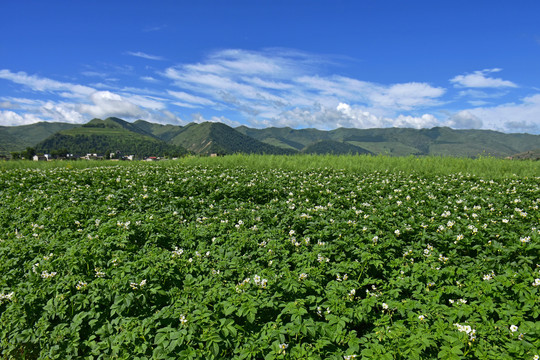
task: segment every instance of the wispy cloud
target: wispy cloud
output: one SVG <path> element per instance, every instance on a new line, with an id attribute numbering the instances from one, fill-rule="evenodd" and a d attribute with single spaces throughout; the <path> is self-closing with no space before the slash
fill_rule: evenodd
<path id="1" fill-rule="evenodd" d="M 191 105 L 187 107 L 191 107 L 212 106 L 216 103 L 206 98 L 197 96 L 183 92 L 173 91 L 168 90 L 170 91 L 167 92 L 175 98 L 180 100 Z"/>
<path id="2" fill-rule="evenodd" d="M 147 54 L 143 52 L 135 52 L 129 51 L 125 53 L 131 56 L 138 57 L 150 60 L 162 61 L 167 59 L 163 58 L 165 57 L 153 55 Z"/>
<path id="3" fill-rule="evenodd" d="M 156 83 L 160 81 L 154 78 L 155 77 L 147 76 L 143 76 L 139 78 L 141 79 L 141 80 L 152 83 Z"/>
<path id="4" fill-rule="evenodd" d="M 9 80 L 15 83 L 24 85 L 30 89 L 37 91 L 68 91 L 64 94 L 69 94 L 72 96 L 80 96 L 84 97 L 87 96 L 96 90 L 87 86 L 63 82 L 61 82 L 54 80 L 26 74 L 25 72 L 19 72 L 15 73 L 6 69 L 0 70 L 0 78 Z"/>
<path id="5" fill-rule="evenodd" d="M 449 80 L 457 87 L 474 88 L 515 88 L 518 86 L 516 84 L 510 81 L 499 78 L 495 78 L 487 76 L 491 73 L 501 72 L 501 69 L 497 68 L 487 69 L 476 71 L 471 74 L 459 75 Z"/>
<path id="6" fill-rule="evenodd" d="M 88 77 L 96 77 L 105 78 L 109 76 L 107 73 L 94 71 L 83 71 L 81 74 Z"/>
<path id="7" fill-rule="evenodd" d="M 325 62 L 321 59 L 314 60 L 310 54 L 280 49 L 271 49 L 258 52 L 241 50 L 223 50 L 212 54 L 200 63 L 178 65 L 167 69 L 161 74 L 173 81 L 173 85 L 181 90 L 183 104 L 194 106 L 188 99 L 188 95 L 212 101 L 204 104 L 217 110 L 230 109 L 243 113 L 252 124 L 264 124 L 271 123 L 293 126 L 335 127 L 345 125 L 366 126 L 364 125 L 382 126 L 388 122 L 388 116 L 396 115 L 400 111 L 409 111 L 421 107 L 438 105 L 446 90 L 426 83 L 413 82 L 384 85 L 336 75 L 319 75 L 316 65 Z M 363 113 L 374 111 L 377 115 L 357 118 L 358 122 L 354 122 L 351 117 L 336 109 L 340 103 L 349 104 Z M 407 118 L 400 118 L 398 124 L 405 124 Z"/>

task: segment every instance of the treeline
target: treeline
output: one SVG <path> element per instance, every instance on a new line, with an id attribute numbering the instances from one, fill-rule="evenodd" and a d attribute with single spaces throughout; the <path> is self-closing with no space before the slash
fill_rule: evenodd
<path id="1" fill-rule="evenodd" d="M 89 153 L 106 154 L 119 151 L 124 154 L 129 155 L 134 155 L 138 157 L 161 156 L 175 157 L 184 155 L 188 152 L 181 147 L 170 145 L 160 141 L 154 141 L 129 137 L 118 137 L 102 135 L 85 135 L 83 134 L 71 135 L 56 134 L 37 145 L 35 150 L 39 153 L 47 153 L 51 154 L 59 149 L 67 149 L 71 154 L 78 155 L 83 155 Z"/>

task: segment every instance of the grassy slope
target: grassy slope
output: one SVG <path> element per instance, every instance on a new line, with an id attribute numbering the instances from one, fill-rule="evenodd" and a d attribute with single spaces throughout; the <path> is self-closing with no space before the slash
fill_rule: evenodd
<path id="1" fill-rule="evenodd" d="M 279 154 L 290 153 L 290 151 L 264 143 L 245 135 L 226 125 L 219 123 L 206 122 L 199 124 L 189 124 L 182 129 L 184 130 L 170 140 L 170 143 L 182 146 L 190 151 L 201 154 L 205 154 L 216 153 L 220 154 L 247 153 L 260 153 Z"/>
<path id="2" fill-rule="evenodd" d="M 323 140 L 314 143 L 305 147 L 301 152 L 308 154 L 332 154 L 336 155 L 357 154 L 371 154 L 373 153 L 361 147 L 353 145 L 348 143 L 329 140 Z"/>
<path id="3" fill-rule="evenodd" d="M 35 124 L 16 126 L 0 126 L 0 152 L 22 151 L 27 147 L 32 147 L 41 141 L 59 131 L 79 127 L 79 124 L 58 123 L 52 122 L 40 122 Z"/>
<path id="4" fill-rule="evenodd" d="M 4 132 L 0 130 L 0 155 L 7 155 L 13 151 L 20 151 L 25 149 L 25 142 L 21 139 L 8 133 Z"/>

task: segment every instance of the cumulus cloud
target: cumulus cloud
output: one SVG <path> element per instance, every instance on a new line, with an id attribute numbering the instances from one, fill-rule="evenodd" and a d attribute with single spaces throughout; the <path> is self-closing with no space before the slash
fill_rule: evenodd
<path id="1" fill-rule="evenodd" d="M 424 114 L 420 116 L 416 116 L 404 115 L 400 114 L 396 119 L 391 120 L 392 127 L 402 127 L 419 129 L 424 128 L 431 128 L 440 125 L 439 121 L 434 115 L 430 114 Z"/>
<path id="2" fill-rule="evenodd" d="M 517 102 L 501 104 L 496 106 L 467 109 L 458 112 L 449 118 L 449 126 L 457 127 L 478 128 L 491 129 L 506 132 L 517 132 L 540 133 L 540 94 L 536 94 L 524 98 Z"/>
<path id="3" fill-rule="evenodd" d="M 0 124 L 7 126 L 13 126 L 24 125 L 34 123 L 41 121 L 41 119 L 30 114 L 23 114 L 21 115 L 15 112 L 8 110 L 4 111 L 0 111 Z"/>
<path id="4" fill-rule="evenodd" d="M 483 123 L 481 119 L 468 110 L 463 110 L 451 116 L 448 121 L 448 125 L 453 128 L 462 129 L 477 129 L 482 127 Z"/>
<path id="5" fill-rule="evenodd" d="M 134 118 L 143 115 L 143 112 L 140 107 L 129 101 L 128 101 L 119 95 L 108 91 L 100 91 L 92 94 L 90 97 L 92 104 L 82 104 L 78 107 L 80 111 L 85 114 L 88 114 L 93 117 L 101 118 L 110 116 Z"/>
<path id="6" fill-rule="evenodd" d="M 455 87 L 476 88 L 515 88 L 518 86 L 516 84 L 510 81 L 499 78 L 488 77 L 489 74 L 501 71 L 502 69 L 494 68 L 492 69 L 487 69 L 476 71 L 471 74 L 459 75 L 449 80 L 454 84 Z"/>
<path id="7" fill-rule="evenodd" d="M 400 115 L 394 118 L 385 117 L 381 116 L 377 116 L 364 109 L 351 107 L 349 104 L 341 103 L 337 106 L 336 110 L 342 114 L 349 120 L 344 122 L 349 125 L 348 127 L 366 128 L 395 127 L 414 128 L 418 129 L 423 128 L 430 128 L 439 125 L 439 121 L 433 114 L 423 114 L 422 116 Z"/>

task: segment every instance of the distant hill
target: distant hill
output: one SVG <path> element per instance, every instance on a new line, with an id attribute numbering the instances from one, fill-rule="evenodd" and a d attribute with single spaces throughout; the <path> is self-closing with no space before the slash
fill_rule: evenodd
<path id="1" fill-rule="evenodd" d="M 13 151 L 21 151 L 25 149 L 25 141 L 13 135 L 6 132 L 0 130 L 0 155 L 7 155 Z"/>
<path id="2" fill-rule="evenodd" d="M 162 156 L 166 155 L 177 156 L 188 153 L 184 148 L 167 143 L 155 137 L 151 134 L 133 124 L 117 118 L 109 118 L 104 120 L 94 119 L 80 127 L 70 129 L 61 131 L 38 143 L 35 147 L 37 152 L 50 153 L 55 150 L 64 149 L 71 153 L 79 155 L 90 153 L 106 154 L 118 151 L 126 155 L 135 155 L 139 157 L 152 156 Z"/>
<path id="3" fill-rule="evenodd" d="M 321 140 L 305 147 L 301 152 L 308 154 L 323 154 L 344 155 L 348 154 L 357 155 L 372 155 L 373 153 L 360 147 L 349 144 L 349 143 L 330 140 Z"/>
<path id="4" fill-rule="evenodd" d="M 237 128 L 238 131 L 255 138 L 260 141 L 285 148 L 292 146 L 298 149 L 300 145 L 305 147 L 316 142 L 326 140 L 350 144 L 364 149 L 376 154 L 385 154 L 393 156 L 422 155 L 472 157 L 485 156 L 505 157 L 531 149 L 540 147 L 540 136 L 527 134 L 509 134 L 486 130 L 456 130 L 445 127 L 437 127 L 430 129 L 386 128 L 376 129 L 361 129 L 341 128 L 329 131 L 325 131 L 313 129 L 267 128 L 263 129 L 254 129 L 241 126 Z M 291 144 L 299 144 L 295 146 Z"/>
<path id="5" fill-rule="evenodd" d="M 199 154 L 210 154 L 214 153 L 219 154 L 249 153 L 260 154 L 291 154 L 295 152 L 288 149 L 282 148 L 261 142 L 249 136 L 243 134 L 225 124 L 213 122 L 204 122 L 199 124 L 193 123 L 186 125 L 176 136 L 169 140 L 169 143 L 181 146 L 192 152 Z"/>
<path id="6" fill-rule="evenodd" d="M 288 148 L 292 149 L 301 150 L 307 146 L 321 140 L 332 140 L 327 131 L 324 131 L 316 129 L 302 129 L 298 130 L 287 127 L 281 128 L 271 127 L 263 129 L 255 129 L 244 126 L 236 127 L 237 131 L 263 142 L 284 148 Z"/>
<path id="7" fill-rule="evenodd" d="M 513 155 L 509 158 L 519 160 L 533 160 L 537 161 L 540 160 L 540 148 L 538 149 L 530 150 L 528 151 Z"/>
<path id="8" fill-rule="evenodd" d="M 33 147 L 39 142 L 60 131 L 82 126 L 79 124 L 75 124 L 52 122 L 39 122 L 30 125 L 12 126 L 0 126 L 0 154 L 8 154 L 15 151 L 21 151 L 29 147 Z"/>
<path id="9" fill-rule="evenodd" d="M 83 125 L 43 122 L 30 125 L 10 127 L 0 125 L 0 154 L 23 150 L 27 147 L 35 147 L 38 152 L 48 152 L 65 148 L 73 153 L 84 154 L 91 152 L 103 153 L 119 151 L 125 154 L 135 154 L 141 156 L 190 153 L 203 155 L 243 153 L 272 154 L 314 153 L 321 154 L 383 154 L 393 156 L 447 156 L 470 157 L 486 156 L 523 158 L 528 155 L 519 155 L 533 149 L 540 149 L 540 135 L 522 134 L 510 134 L 486 130 L 456 130 L 445 127 L 437 127 L 430 129 L 388 128 L 370 129 L 340 128 L 333 130 L 279 128 L 273 127 L 258 129 L 242 126 L 234 128 L 222 123 L 209 122 L 188 124 L 184 126 L 155 124 L 144 120 L 138 120 L 133 123 L 117 118 L 94 119 Z"/>

